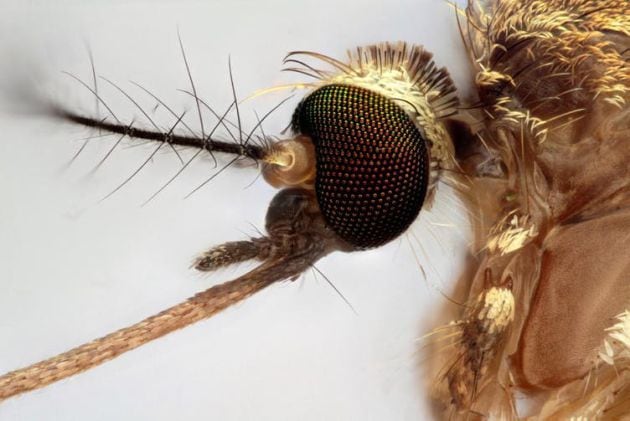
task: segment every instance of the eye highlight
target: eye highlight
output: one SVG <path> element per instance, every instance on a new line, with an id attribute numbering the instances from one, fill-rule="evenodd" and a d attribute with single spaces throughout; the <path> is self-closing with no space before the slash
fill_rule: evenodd
<path id="1" fill-rule="evenodd" d="M 316 157 L 315 191 L 322 215 L 331 229 L 354 248 L 361 249 L 377 247 L 388 242 L 404 232 L 417 216 L 426 196 L 429 180 L 429 157 L 426 141 L 407 113 L 393 101 L 382 95 L 364 88 L 341 84 L 330 84 L 317 89 L 303 100 L 293 116 L 293 129 L 298 133 L 309 136 L 315 145 Z"/>

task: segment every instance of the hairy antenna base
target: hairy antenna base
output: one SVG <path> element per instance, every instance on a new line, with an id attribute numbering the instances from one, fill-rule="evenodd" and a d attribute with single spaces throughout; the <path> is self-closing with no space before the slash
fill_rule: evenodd
<path id="1" fill-rule="evenodd" d="M 263 160 L 264 164 L 262 171 L 264 179 L 271 185 L 276 188 L 287 187 L 313 187 L 315 180 L 316 164 L 315 155 L 315 148 L 310 137 L 303 135 L 298 135 L 293 139 L 281 141 L 273 144 L 270 151 L 266 155 Z"/>

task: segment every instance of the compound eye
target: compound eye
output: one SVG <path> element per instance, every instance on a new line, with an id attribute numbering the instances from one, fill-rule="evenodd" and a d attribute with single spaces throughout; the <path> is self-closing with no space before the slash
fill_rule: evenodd
<path id="1" fill-rule="evenodd" d="M 385 96 L 364 88 L 342 84 L 330 84 L 317 89 L 304 99 L 293 115 L 293 128 L 295 132 L 310 137 L 314 145 L 316 158 L 315 189 L 320 210 L 329 227 L 340 237 L 356 249 L 364 249 L 381 246 L 402 234 L 417 217 L 426 196 L 429 179 L 429 156 L 426 140 L 404 109 Z"/>

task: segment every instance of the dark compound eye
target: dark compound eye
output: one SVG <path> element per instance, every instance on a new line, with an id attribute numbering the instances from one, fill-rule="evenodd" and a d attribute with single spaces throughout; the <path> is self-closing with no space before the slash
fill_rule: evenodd
<path id="1" fill-rule="evenodd" d="M 316 167 L 315 190 L 320 209 L 328 225 L 337 235 L 357 249 L 377 247 L 390 241 L 405 231 L 418 215 L 426 195 L 429 179 L 429 157 L 426 140 L 406 112 L 394 101 L 380 94 L 364 88 L 341 84 L 330 84 L 317 89 L 303 100 L 293 116 L 293 128 L 295 132 L 309 136 L 314 143 L 316 155 Z"/>

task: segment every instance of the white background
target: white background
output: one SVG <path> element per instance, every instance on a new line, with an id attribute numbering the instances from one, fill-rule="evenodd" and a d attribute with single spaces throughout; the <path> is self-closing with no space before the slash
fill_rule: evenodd
<path id="1" fill-rule="evenodd" d="M 217 283 L 231 279 L 247 267 L 201 276 L 188 268 L 195 255 L 214 244 L 245 238 L 263 227 L 267 204 L 274 194 L 252 168 L 231 168 L 187 200 L 183 196 L 214 172 L 212 159 L 202 159 L 146 207 L 139 206 L 179 168 L 177 157 L 165 148 L 134 180 L 109 199 L 97 202 L 136 169 L 152 151 L 153 145 L 129 148 L 134 142 L 126 142 L 95 172 L 90 172 L 111 146 L 116 137 L 93 140 L 71 165 L 66 165 L 91 131 L 37 117 L 20 103 L 31 93 L 44 95 L 90 115 L 95 110 L 89 92 L 60 72 L 65 70 L 89 81 L 90 71 L 86 45 L 93 51 L 97 72 L 115 81 L 151 108 L 154 103 L 127 82 L 132 79 L 154 91 L 178 111 L 189 109 L 186 120 L 196 130 L 198 124 L 191 101 L 176 88 L 190 89 L 176 38 L 180 30 L 200 95 L 221 111 L 231 102 L 227 65 L 230 54 L 238 93 L 243 98 L 255 90 L 301 79 L 280 72 L 282 58 L 290 50 L 314 50 L 343 59 L 345 49 L 384 40 L 418 42 L 434 53 L 439 65 L 446 65 L 462 87 L 467 74 L 453 8 L 441 0 L 296 1 L 114 2 L 56 2 L 55 6 L 2 0 L 0 18 L 0 128 L 0 374 L 22 367 L 149 316 Z M 448 305 L 439 290 L 449 293 L 466 254 L 466 222 L 452 194 L 442 187 L 434 208 L 412 227 L 424 250 L 414 249 L 429 278 L 425 280 L 405 237 L 377 250 L 352 254 L 335 253 L 317 264 L 356 308 L 357 316 L 322 279 L 309 273 L 297 282 L 276 285 L 218 316 L 182 330 L 75 377 L 0 404 L 0 420 L 413 420 L 433 418 L 426 388 L 429 362 L 418 338 L 446 319 Z M 100 80 L 102 92 L 118 116 L 151 127 L 130 103 Z M 261 115 L 285 96 L 281 94 L 242 104 L 246 129 L 255 124 L 254 109 Z M 283 106 L 264 126 L 265 132 L 277 134 L 287 125 L 296 100 L 303 94 L 298 91 L 292 105 Z M 166 128 L 174 121 L 171 116 L 158 109 L 155 118 Z"/>

